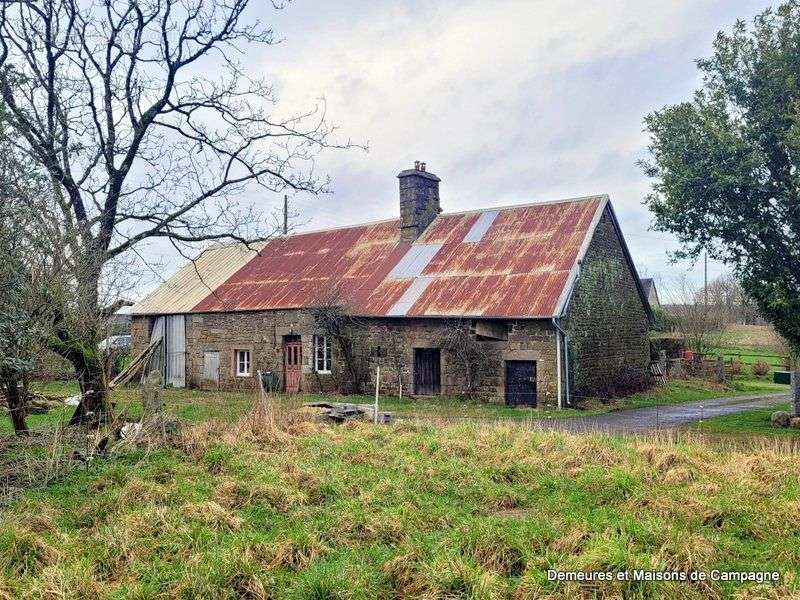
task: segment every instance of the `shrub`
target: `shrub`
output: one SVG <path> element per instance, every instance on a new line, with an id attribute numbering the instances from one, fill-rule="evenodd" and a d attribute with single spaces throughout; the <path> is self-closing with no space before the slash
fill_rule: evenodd
<path id="1" fill-rule="evenodd" d="M 739 360 L 733 360 L 729 365 L 729 373 L 734 376 L 738 376 L 742 374 L 743 368 L 743 363 Z"/>
<path id="2" fill-rule="evenodd" d="M 677 336 L 654 336 L 650 338 L 650 352 L 652 360 L 658 360 L 660 351 L 664 350 L 668 358 L 676 358 L 681 356 L 682 352 L 686 350 L 686 343 L 684 338 Z"/>
<path id="3" fill-rule="evenodd" d="M 785 428 L 789 426 L 790 422 L 790 416 L 787 412 L 783 411 L 776 411 L 771 414 L 770 420 L 773 426 L 778 427 Z"/>
<path id="4" fill-rule="evenodd" d="M 652 378 L 650 374 L 644 370 L 640 368 L 632 366 L 626 366 L 621 368 L 619 372 L 600 381 L 590 390 L 580 390 L 578 396 L 583 396 L 596 397 L 605 399 L 625 396 L 644 391 L 652 385 Z"/>
<path id="5" fill-rule="evenodd" d="M 762 361 L 757 361 L 759 362 L 754 363 L 752 367 L 753 373 L 756 377 L 763 377 L 767 375 L 770 368 L 768 364 Z"/>
<path id="6" fill-rule="evenodd" d="M 674 331 L 676 324 L 676 318 L 664 309 L 661 307 L 652 307 L 653 321 L 652 329 L 655 331 L 664 332 L 669 332 Z"/>

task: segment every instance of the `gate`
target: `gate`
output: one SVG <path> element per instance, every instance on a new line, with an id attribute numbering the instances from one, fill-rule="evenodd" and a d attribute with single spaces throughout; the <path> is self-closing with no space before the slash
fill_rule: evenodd
<path id="1" fill-rule="evenodd" d="M 420 395 L 436 395 L 440 393 L 441 384 L 440 350 L 431 348 L 418 348 L 414 350 L 414 393 Z"/>
<path id="2" fill-rule="evenodd" d="M 537 402 L 536 373 L 536 365 L 535 361 L 506 361 L 506 376 L 505 385 L 506 405 L 511 406 L 525 405 L 530 406 L 536 406 Z"/>
<path id="3" fill-rule="evenodd" d="M 296 393 L 300 391 L 300 385 L 302 365 L 302 344 L 299 336 L 286 336 L 284 343 L 284 359 L 283 363 L 284 369 L 284 391 L 288 393 Z"/>

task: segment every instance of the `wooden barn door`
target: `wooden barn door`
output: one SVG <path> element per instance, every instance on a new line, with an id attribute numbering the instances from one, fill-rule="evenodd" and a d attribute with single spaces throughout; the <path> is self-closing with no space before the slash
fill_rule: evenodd
<path id="1" fill-rule="evenodd" d="M 506 375 L 505 386 L 506 404 L 510 406 L 526 405 L 529 406 L 536 406 L 537 402 L 536 375 L 536 365 L 535 361 L 506 361 Z"/>
<path id="2" fill-rule="evenodd" d="M 284 391 L 287 393 L 296 393 L 300 391 L 300 385 L 302 365 L 302 344 L 299 336 L 286 336 L 284 343 L 284 358 L 283 362 L 284 368 Z"/>
<path id="3" fill-rule="evenodd" d="M 203 376 L 203 385 L 207 385 L 211 384 L 215 387 L 219 387 L 220 361 L 220 353 L 217 351 L 204 351 Z"/>
<path id="4" fill-rule="evenodd" d="M 420 395 L 436 395 L 440 393 L 441 386 L 440 349 L 423 348 L 423 349 L 418 348 L 414 350 L 414 393 Z"/>

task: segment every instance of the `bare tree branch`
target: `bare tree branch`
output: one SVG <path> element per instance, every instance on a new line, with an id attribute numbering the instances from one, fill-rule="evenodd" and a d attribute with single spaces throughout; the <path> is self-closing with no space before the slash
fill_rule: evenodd
<path id="1" fill-rule="evenodd" d="M 244 18 L 250 0 L 41 0 L 0 4 L 0 99 L 4 109 L 3 141 L 18 146 L 52 182 L 58 217 L 61 263 L 72 265 L 74 281 L 81 281 L 83 309 L 98 310 L 100 281 L 107 266 L 149 239 L 164 238 L 188 252 L 192 245 L 214 242 L 248 243 L 268 239 L 276 230 L 255 205 L 242 202 L 243 195 L 256 190 L 275 193 L 288 189 L 313 194 L 328 192 L 328 180 L 314 173 L 314 158 L 322 149 L 353 147 L 351 142 L 334 140 L 336 129 L 327 122 L 324 104 L 292 115 L 280 114 L 270 84 L 247 77 L 235 59 L 249 46 L 275 44 L 273 30 Z M 96 336 L 95 332 L 62 331 L 64 343 Z M 83 339 L 81 348 L 95 343 Z"/>

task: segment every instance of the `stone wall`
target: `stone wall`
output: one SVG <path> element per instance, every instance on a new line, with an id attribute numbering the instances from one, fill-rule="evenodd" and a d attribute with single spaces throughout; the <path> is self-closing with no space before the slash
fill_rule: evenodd
<path id="1" fill-rule="evenodd" d="M 604 395 L 610 387 L 624 388 L 624 379 L 636 376 L 635 372 L 646 372 L 650 358 L 648 333 L 649 329 L 648 318 L 635 282 L 636 275 L 631 270 L 625 258 L 620 240 L 607 208 L 591 241 L 581 268 L 573 296 L 567 311 L 565 327 L 570 337 L 570 381 L 577 401 L 582 396 Z"/>
<path id="2" fill-rule="evenodd" d="M 478 340 L 485 354 L 485 360 L 475 376 L 476 382 L 475 397 L 485 401 L 503 403 L 505 399 L 505 360 L 537 360 L 537 390 L 540 396 L 540 402 L 555 402 L 555 340 L 551 323 L 544 321 L 515 320 L 507 323 L 508 341 Z M 369 389 L 374 390 L 375 366 L 381 365 L 381 389 L 392 395 L 398 394 L 401 380 L 405 395 L 413 391 L 414 348 L 441 348 L 443 339 L 452 323 L 441 319 L 371 319 L 366 327 L 365 340 L 361 341 L 361 346 L 368 346 L 373 350 L 369 352 Z M 441 376 L 442 394 L 448 396 L 463 396 L 464 388 L 466 366 L 450 351 L 441 350 Z M 383 356 L 378 358 L 375 350 L 379 345 Z"/>
<path id="3" fill-rule="evenodd" d="M 187 383 L 195 387 L 206 387 L 210 383 L 203 380 L 204 353 L 208 351 L 220 352 L 220 389 L 254 388 L 257 384 L 255 374 L 256 370 L 282 372 L 282 351 L 284 337 L 297 335 L 301 337 L 303 363 L 302 370 L 303 388 L 308 390 L 312 387 L 307 379 L 312 378 L 328 379 L 329 375 L 317 375 L 312 372 L 313 336 L 315 332 L 311 316 L 305 311 L 287 310 L 232 313 L 210 313 L 187 315 Z M 234 357 L 235 350 L 251 350 L 251 376 L 236 376 Z"/>
<path id="4" fill-rule="evenodd" d="M 146 316 L 134 316 L 131 321 L 130 332 L 132 336 L 131 349 L 131 356 L 135 357 L 147 348 L 149 343 L 152 319 L 152 317 Z"/>
<path id="5" fill-rule="evenodd" d="M 301 390 L 310 392 L 336 393 L 350 389 L 351 378 L 341 350 L 336 343 L 332 344 L 332 372 L 328 374 L 315 373 L 313 366 L 313 335 L 324 333 L 315 328 L 312 316 L 302 309 L 232 313 L 205 313 L 186 316 L 187 384 L 194 387 L 209 387 L 210 382 L 202 380 L 204 352 L 220 352 L 220 389 L 253 388 L 256 384 L 255 376 L 238 377 L 234 368 L 234 351 L 244 349 L 251 350 L 252 372 L 268 370 L 282 371 L 282 351 L 284 336 L 299 335 L 302 343 L 303 360 Z M 413 395 L 413 374 L 414 348 L 439 348 L 450 324 L 442 319 L 364 318 L 351 337 L 357 369 L 363 372 L 362 392 L 373 393 L 376 366 L 381 365 L 381 393 L 397 395 L 402 385 L 404 395 Z M 505 375 L 505 360 L 537 360 L 537 387 L 541 403 L 555 404 L 555 338 L 549 321 L 516 320 L 507 323 L 508 341 L 482 340 L 478 342 L 485 351 L 486 358 L 477 374 L 475 395 L 485 401 L 504 403 Z M 452 353 L 441 350 L 441 382 L 443 395 L 458 396 L 463 392 L 464 368 Z M 150 329 L 150 317 L 135 317 L 132 326 L 134 354 L 147 347 Z"/>

